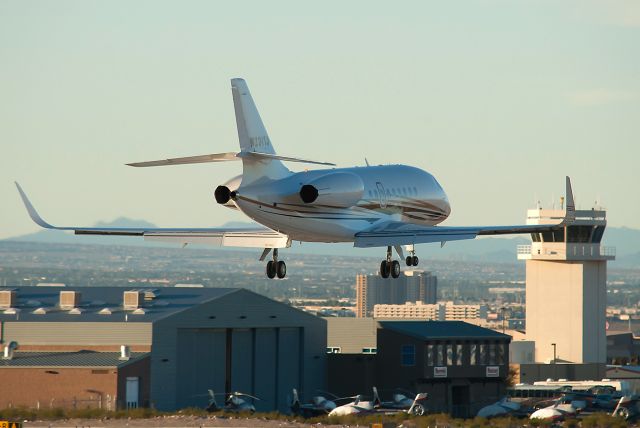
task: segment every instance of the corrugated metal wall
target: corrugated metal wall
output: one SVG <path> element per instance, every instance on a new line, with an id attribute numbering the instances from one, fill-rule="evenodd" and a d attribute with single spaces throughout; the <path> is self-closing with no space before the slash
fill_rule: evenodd
<path id="1" fill-rule="evenodd" d="M 152 342 L 152 323 L 96 322 L 23 322 L 4 322 L 4 341 L 15 341 L 22 345 L 145 345 L 149 346 Z"/>
<path id="2" fill-rule="evenodd" d="M 327 342 L 327 347 L 339 347 L 341 353 L 350 354 L 360 354 L 364 348 L 377 348 L 377 322 L 372 318 L 360 318 L 338 317 L 336 318 L 327 318 L 327 333 L 328 337 Z"/>
<path id="3" fill-rule="evenodd" d="M 177 407 L 206 407 L 209 401 L 208 390 L 210 389 L 217 393 L 223 393 L 225 389 L 225 363 L 226 335 L 224 329 L 180 329 L 177 338 L 178 348 L 182 351 L 177 354 L 178 363 L 177 368 L 177 378 L 181 380 L 176 384 L 177 400 Z M 218 401 L 223 402 L 223 396 L 217 396 Z"/>

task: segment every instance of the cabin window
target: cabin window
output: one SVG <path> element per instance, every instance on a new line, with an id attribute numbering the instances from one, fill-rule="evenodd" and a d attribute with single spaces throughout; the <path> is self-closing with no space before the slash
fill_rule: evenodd
<path id="1" fill-rule="evenodd" d="M 455 365 L 460 366 L 462 366 L 463 350 L 463 345 L 459 343 L 457 344 L 456 345 L 456 354 Z"/>
<path id="2" fill-rule="evenodd" d="M 453 361 L 453 344 L 447 344 L 446 352 L 447 358 L 446 364 L 447 366 L 451 366 L 454 364 Z"/>

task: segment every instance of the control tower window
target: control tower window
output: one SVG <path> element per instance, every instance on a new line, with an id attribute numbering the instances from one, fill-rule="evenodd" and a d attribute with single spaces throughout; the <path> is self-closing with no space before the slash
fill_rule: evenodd
<path id="1" fill-rule="evenodd" d="M 593 227 L 591 226 L 568 226 L 567 229 L 567 242 L 572 243 L 590 243 L 591 234 Z"/>
<path id="2" fill-rule="evenodd" d="M 554 243 L 555 242 L 564 242 L 565 238 L 565 232 L 564 228 L 563 228 L 553 232 Z"/>
<path id="3" fill-rule="evenodd" d="M 595 243 L 600 243 L 602 239 L 605 228 L 605 226 L 597 226 L 594 231 L 593 233 L 592 242 Z"/>

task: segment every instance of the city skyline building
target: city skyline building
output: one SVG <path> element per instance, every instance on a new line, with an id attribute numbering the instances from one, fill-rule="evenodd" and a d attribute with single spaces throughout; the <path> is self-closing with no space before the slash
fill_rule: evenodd
<path id="1" fill-rule="evenodd" d="M 400 277 L 394 280 L 386 279 L 382 278 L 377 275 L 358 274 L 356 277 L 356 317 L 365 317 L 372 316 L 375 304 L 403 304 L 407 302 L 421 302 L 427 304 L 435 304 L 437 301 L 437 277 L 430 272 L 419 270 L 409 270 L 402 272 Z"/>
<path id="2" fill-rule="evenodd" d="M 426 304 L 420 301 L 414 302 L 407 302 L 403 304 L 378 304 L 374 305 L 373 318 L 392 318 L 415 319 L 447 321 L 460 320 L 483 319 L 487 317 L 487 306 L 478 304 L 466 305 L 460 305 L 450 301 L 442 303 L 430 304 Z"/>

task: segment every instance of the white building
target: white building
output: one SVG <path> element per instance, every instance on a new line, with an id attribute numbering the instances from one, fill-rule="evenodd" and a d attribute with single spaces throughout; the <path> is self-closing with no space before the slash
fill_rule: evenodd
<path id="1" fill-rule="evenodd" d="M 605 326 L 607 261 L 615 259 L 615 248 L 602 247 L 600 243 L 606 226 L 606 211 L 594 210 L 577 210 L 575 223 L 558 231 L 532 234 L 532 245 L 518 246 L 518 259 L 526 261 L 526 335 L 528 340 L 535 341 L 535 362 L 547 362 L 555 359 L 576 363 L 606 363 L 606 345 Z M 552 224 L 560 222 L 565 216 L 565 210 L 551 210 L 535 209 L 528 211 L 527 224 Z"/>
<path id="2" fill-rule="evenodd" d="M 428 304 L 419 301 L 415 302 L 407 302 L 404 304 L 375 304 L 373 314 L 374 318 L 405 318 L 435 320 L 461 320 L 486 318 L 487 308 L 483 305 L 457 305 L 452 302 L 439 303 L 435 304 Z"/>

